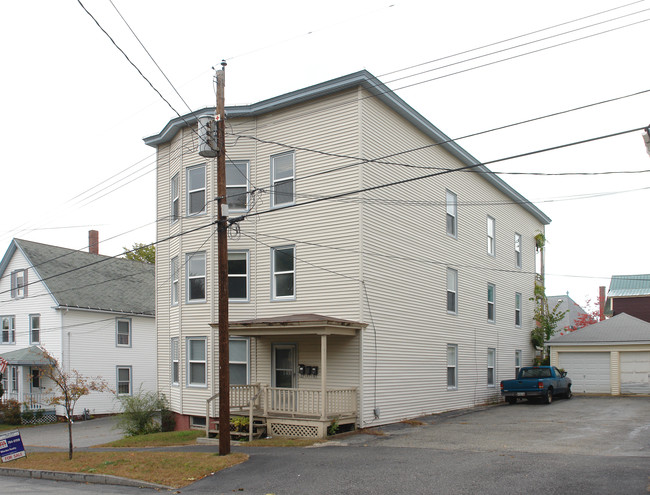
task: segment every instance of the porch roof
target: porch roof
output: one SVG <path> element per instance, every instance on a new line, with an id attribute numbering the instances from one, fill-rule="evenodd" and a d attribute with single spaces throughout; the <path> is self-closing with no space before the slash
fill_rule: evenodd
<path id="1" fill-rule="evenodd" d="M 229 323 L 230 334 L 240 336 L 307 335 L 355 335 L 357 331 L 364 329 L 368 324 L 315 314 L 297 314 L 287 316 L 260 318 L 233 322 Z M 210 325 L 217 328 L 219 323 L 214 323 Z"/>
<path id="2" fill-rule="evenodd" d="M 51 364 L 50 359 L 44 351 L 38 347 L 32 346 L 32 347 L 1 353 L 0 357 L 4 358 L 8 363 L 10 365 L 39 366 L 47 366 Z"/>

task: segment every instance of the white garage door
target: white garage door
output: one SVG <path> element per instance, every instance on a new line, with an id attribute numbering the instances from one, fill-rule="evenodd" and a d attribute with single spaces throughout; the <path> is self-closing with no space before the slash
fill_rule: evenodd
<path id="1" fill-rule="evenodd" d="M 563 368 L 567 373 L 572 382 L 572 391 L 579 393 L 611 393 L 610 380 L 610 352 L 604 352 L 582 353 L 574 352 L 558 352 L 559 364 L 558 368 Z"/>
<path id="2" fill-rule="evenodd" d="M 621 379 L 621 393 L 628 394 L 650 394 L 650 352 L 622 352 L 620 355 Z"/>

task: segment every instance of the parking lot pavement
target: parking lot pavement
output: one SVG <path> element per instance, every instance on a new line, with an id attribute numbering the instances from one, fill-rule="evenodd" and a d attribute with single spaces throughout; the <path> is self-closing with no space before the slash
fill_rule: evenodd
<path id="1" fill-rule="evenodd" d="M 121 439 L 124 432 L 117 428 L 117 417 L 111 416 L 85 421 L 76 421 L 72 427 L 74 448 L 81 448 L 99 445 Z M 44 448 L 68 449 L 68 423 L 56 423 L 54 424 L 30 427 L 20 429 L 22 441 L 28 452 Z"/>
<path id="2" fill-rule="evenodd" d="M 515 405 L 501 405 L 419 418 L 427 424 L 423 426 L 401 425 L 397 427 L 386 427 L 385 435 L 378 437 L 377 445 L 396 447 L 427 448 L 447 450 L 523 452 L 615 456 L 635 456 L 650 457 L 650 397 L 599 397 L 577 396 L 570 400 L 558 400 L 549 405 L 523 401 Z"/>

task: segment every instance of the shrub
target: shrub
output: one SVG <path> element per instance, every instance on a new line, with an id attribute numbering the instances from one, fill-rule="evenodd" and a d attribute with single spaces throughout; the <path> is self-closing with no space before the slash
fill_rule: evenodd
<path id="1" fill-rule="evenodd" d="M 161 424 L 157 421 L 159 412 L 168 408 L 166 398 L 155 392 L 139 390 L 137 393 L 131 396 L 118 396 L 123 411 L 118 421 L 118 426 L 124 430 L 127 436 L 133 436 L 153 433 L 161 431 Z"/>
<path id="2" fill-rule="evenodd" d="M 175 431 L 176 423 L 175 419 L 174 414 L 166 405 L 161 411 L 161 431 L 164 432 Z"/>
<path id="3" fill-rule="evenodd" d="M 21 425 L 21 405 L 18 401 L 10 399 L 3 403 L 0 403 L 0 419 L 3 423 L 13 425 Z"/>
<path id="4" fill-rule="evenodd" d="M 249 429 L 249 418 L 244 416 L 233 416 L 230 420 L 230 424 L 234 427 L 234 431 L 241 432 L 247 432 Z"/>

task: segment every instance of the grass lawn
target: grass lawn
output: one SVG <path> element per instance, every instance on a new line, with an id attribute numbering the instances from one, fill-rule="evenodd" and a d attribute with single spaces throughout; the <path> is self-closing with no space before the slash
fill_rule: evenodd
<path id="1" fill-rule="evenodd" d="M 190 430 L 186 431 L 179 431 L 155 433 L 144 435 L 125 437 L 119 440 L 95 447 L 114 447 L 118 448 L 123 447 L 137 448 L 154 447 L 185 445 L 191 445 L 196 444 L 196 438 L 205 436 L 205 432 L 197 430 Z"/>
<path id="2" fill-rule="evenodd" d="M 248 460 L 248 454 L 236 453 L 221 457 L 215 453 L 161 452 L 129 452 L 77 452 L 70 461 L 67 453 L 31 453 L 26 457 L 7 463 L 3 467 L 22 469 L 32 469 L 112 475 L 156 483 L 174 487 L 182 487 L 218 471 Z"/>

